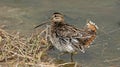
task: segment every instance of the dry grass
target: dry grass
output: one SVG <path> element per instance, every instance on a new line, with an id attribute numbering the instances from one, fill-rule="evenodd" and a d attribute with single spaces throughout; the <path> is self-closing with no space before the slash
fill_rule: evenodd
<path id="1" fill-rule="evenodd" d="M 54 65 L 55 64 L 51 64 L 49 61 L 51 60 L 48 56 L 46 51 L 48 50 L 48 44 L 46 43 L 45 42 L 42 38 L 40 38 L 39 34 L 33 34 L 29 37 L 20 36 L 19 32 L 14 33 L 10 34 L 5 31 L 1 29 L 0 30 L 0 60 L 1 64 L 2 62 L 11 64 L 11 65 L 13 64 L 18 66 L 22 66 L 21 67 L 25 65 L 29 66 L 33 65 L 31 66 L 42 66 L 47 67 L 48 65 L 48 67 L 52 66 L 53 67 Z"/>

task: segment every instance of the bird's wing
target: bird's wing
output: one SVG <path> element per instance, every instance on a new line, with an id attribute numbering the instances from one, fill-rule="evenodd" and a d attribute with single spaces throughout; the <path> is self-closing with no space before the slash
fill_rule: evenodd
<path id="1" fill-rule="evenodd" d="M 87 32 L 83 30 L 85 29 L 79 29 L 71 25 L 65 24 L 67 25 L 65 25 L 60 28 L 59 27 L 56 31 L 58 32 L 56 32 L 57 36 L 69 38 L 77 38 L 81 39 L 90 38 L 92 36 Z"/>
<path id="2" fill-rule="evenodd" d="M 71 43 L 71 45 L 74 49 L 79 50 L 84 53 L 85 52 L 83 47 L 84 45 L 83 46 L 82 40 L 86 40 L 84 39 L 88 38 L 92 36 L 90 35 L 86 32 L 83 30 L 78 29 L 73 26 L 69 25 L 65 24 L 67 25 L 62 26 L 62 27 L 57 29 L 56 32 L 57 30 L 56 35 L 60 38 L 61 42 L 62 43 L 70 45 Z"/>

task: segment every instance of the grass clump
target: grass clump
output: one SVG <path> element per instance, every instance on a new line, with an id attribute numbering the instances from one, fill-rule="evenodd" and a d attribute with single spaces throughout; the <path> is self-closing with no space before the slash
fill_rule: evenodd
<path id="1" fill-rule="evenodd" d="M 7 64 L 11 66 L 13 66 L 13 65 L 21 67 L 26 66 L 38 66 L 51 67 L 55 67 L 53 66 L 55 65 L 50 63 L 51 58 L 48 57 L 47 52 L 47 51 L 49 47 L 47 43 L 44 39 L 45 38 L 40 37 L 39 34 L 40 33 L 34 33 L 29 36 L 30 37 L 21 36 L 19 32 L 13 33 L 10 34 L 5 31 L 1 29 L 0 30 L 0 62 L 5 64 L 5 65 Z"/>

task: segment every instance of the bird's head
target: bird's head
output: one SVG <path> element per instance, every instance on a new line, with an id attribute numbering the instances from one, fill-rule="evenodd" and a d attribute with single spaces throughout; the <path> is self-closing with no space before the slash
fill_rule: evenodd
<path id="1" fill-rule="evenodd" d="M 56 23 L 60 23 L 64 22 L 64 17 L 61 13 L 57 12 L 53 13 L 53 14 L 51 18 L 51 21 Z"/>
<path id="2" fill-rule="evenodd" d="M 91 31 L 96 32 L 96 31 L 98 28 L 98 26 L 94 23 L 91 21 L 87 21 L 86 28 L 87 26 L 87 29 Z"/>

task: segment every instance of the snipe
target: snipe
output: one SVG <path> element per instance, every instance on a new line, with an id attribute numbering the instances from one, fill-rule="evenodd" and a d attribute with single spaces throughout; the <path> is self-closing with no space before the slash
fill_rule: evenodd
<path id="1" fill-rule="evenodd" d="M 73 54 L 80 51 L 80 52 L 85 53 L 84 47 L 85 48 L 89 47 L 92 42 L 93 42 L 96 37 L 96 32 L 98 28 L 92 21 L 88 21 L 84 28 L 80 29 L 79 29 L 72 25 L 70 25 L 66 23 L 65 23 L 63 14 L 56 12 L 52 15 L 52 16 L 50 20 L 51 23 L 50 24 L 48 31 L 49 32 L 48 37 L 49 41 L 51 42 L 53 46 L 57 48 L 59 51 L 63 52 L 67 52 L 71 54 L 71 61 L 73 61 L 73 57 L 72 59 Z"/>

